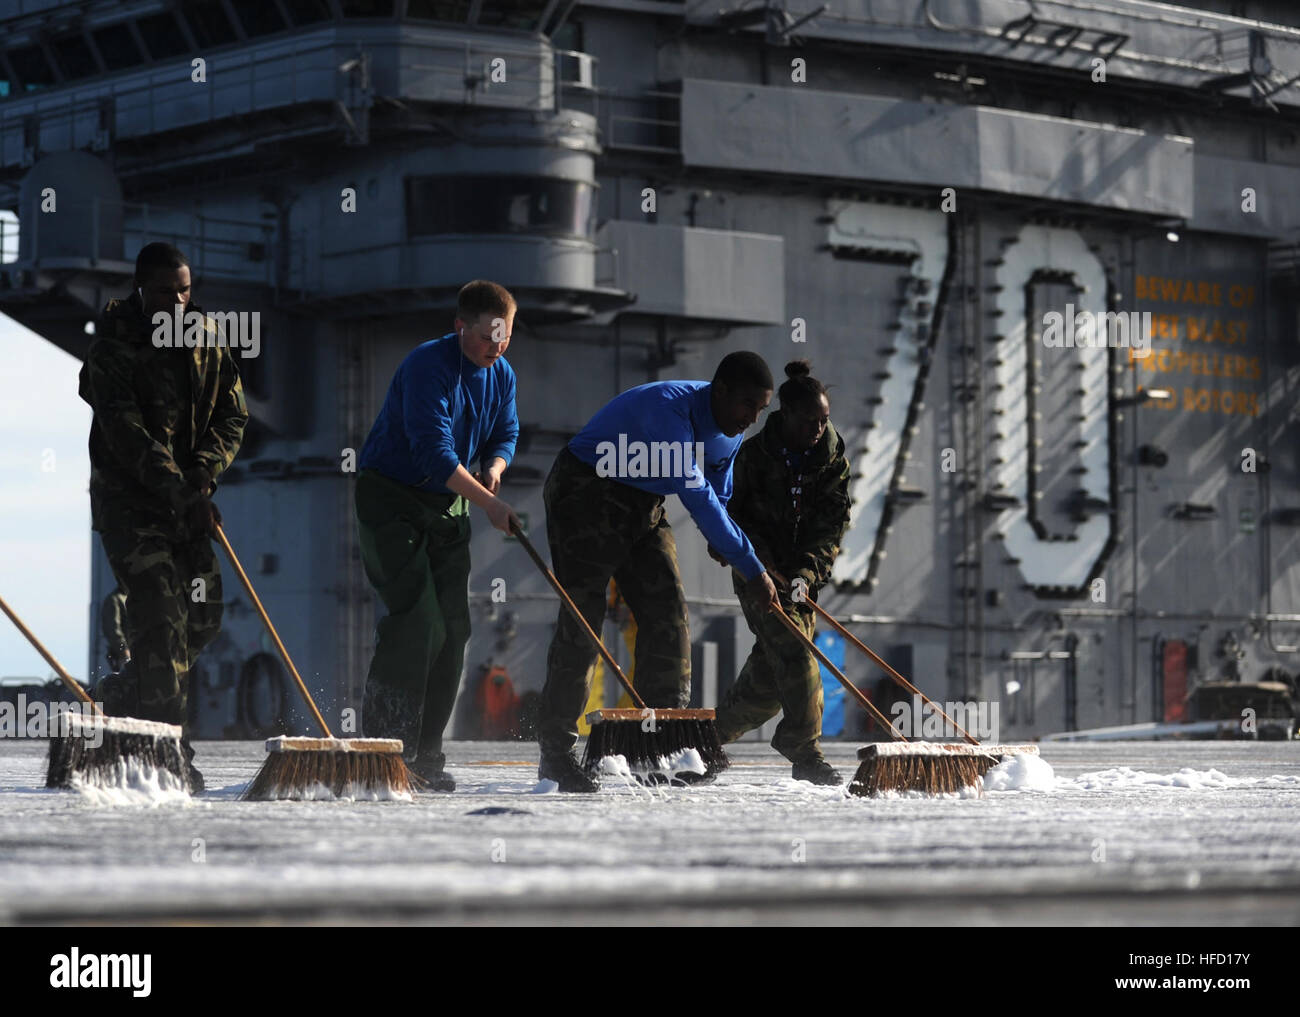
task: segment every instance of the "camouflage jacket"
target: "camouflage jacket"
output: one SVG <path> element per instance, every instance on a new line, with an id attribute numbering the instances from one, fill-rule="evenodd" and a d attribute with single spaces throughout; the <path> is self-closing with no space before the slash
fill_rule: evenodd
<path id="1" fill-rule="evenodd" d="M 199 494 L 184 481 L 184 471 L 203 465 L 215 479 L 231 464 L 241 443 L 248 415 L 235 358 L 227 347 L 157 348 L 152 343 L 153 326 L 145 316 L 137 295 L 125 300 L 108 301 L 80 373 L 79 394 L 94 410 L 89 443 L 93 526 L 98 531 L 108 512 L 117 509 L 142 522 L 175 523 Z M 201 309 L 190 303 L 187 312 Z"/>
<path id="2" fill-rule="evenodd" d="M 732 517 L 751 540 L 759 557 L 790 581 L 801 574 L 813 591 L 827 582 L 849 519 L 849 465 L 844 453 L 844 441 L 830 423 L 805 463 L 800 516 L 797 520 L 791 494 L 794 479 L 782 453 L 782 418 L 779 410 L 771 412 L 759 434 L 745 441 L 737 455 L 733 469 L 734 494 L 727 507 Z"/>

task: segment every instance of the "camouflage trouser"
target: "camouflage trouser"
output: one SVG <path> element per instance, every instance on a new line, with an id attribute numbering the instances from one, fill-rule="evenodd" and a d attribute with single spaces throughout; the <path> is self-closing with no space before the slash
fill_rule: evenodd
<path id="1" fill-rule="evenodd" d="M 181 534 L 173 524 L 132 524 L 130 510 L 105 506 L 99 515 L 101 541 L 124 598 L 135 680 L 116 703 L 121 712 L 143 719 L 183 725 L 187 718 L 188 679 L 202 650 L 219 635 L 223 609 L 222 581 L 213 543 L 207 535 L 192 537 Z"/>
<path id="2" fill-rule="evenodd" d="M 663 510 L 663 497 L 602 477 L 565 449 L 557 458 L 543 488 L 553 572 L 590 625 L 599 635 L 606 610 L 607 587 L 612 576 L 637 622 L 635 669 L 637 690 L 649 707 L 687 707 L 690 696 L 690 635 L 685 597 L 679 576 L 675 541 Z M 538 721 L 539 742 L 545 753 L 563 753 L 574 747 L 578 736 L 577 721 L 588 698 L 588 673 L 599 652 L 562 604 L 547 658 L 547 674 Z"/>
<path id="3" fill-rule="evenodd" d="M 117 673 L 121 672 L 129 655 L 129 638 L 126 633 L 126 594 L 120 589 L 116 589 L 102 600 L 100 612 L 101 630 L 107 643 L 107 656 L 112 670 Z"/>
<path id="4" fill-rule="evenodd" d="M 110 645 L 128 641 L 126 634 L 126 594 L 120 589 L 116 589 L 105 597 L 101 604 L 100 616 L 102 633 Z"/>
<path id="5" fill-rule="evenodd" d="M 465 650 L 471 631 L 468 594 L 470 527 L 467 501 L 457 496 L 425 493 L 396 482 L 370 469 L 358 475 L 355 498 L 361 556 L 366 575 L 387 608 L 388 615 L 378 622 L 376 645 L 367 678 L 363 701 L 363 730 L 366 737 L 401 739 L 407 760 L 441 754 L 443 732 L 451 715 L 460 683 Z"/>
<path id="6" fill-rule="evenodd" d="M 757 640 L 735 682 L 731 685 L 717 711 L 717 724 L 722 742 L 734 741 L 747 731 L 759 727 L 781 711 L 783 715 L 772 740 L 772 747 L 794 763 L 821 757 L 820 743 L 823 705 L 823 689 L 819 666 L 815 658 L 774 615 L 761 611 L 744 592 L 744 581 L 733 571 L 733 582 L 749 626 Z M 783 596 L 782 605 L 791 619 L 811 641 L 817 621 L 811 607 L 792 605 Z"/>

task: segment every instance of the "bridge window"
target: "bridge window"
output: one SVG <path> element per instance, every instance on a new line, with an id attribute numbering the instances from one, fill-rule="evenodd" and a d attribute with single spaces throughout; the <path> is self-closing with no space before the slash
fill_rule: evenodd
<path id="1" fill-rule="evenodd" d="M 203 49 L 229 44 L 237 40 L 237 34 L 226 15 L 220 0 L 187 0 L 181 7 L 182 14 L 191 28 L 198 46 Z"/>
<path id="2" fill-rule="evenodd" d="M 394 5 L 393 0 L 340 0 L 340 7 L 345 18 L 391 18 L 394 13 Z"/>
<path id="3" fill-rule="evenodd" d="M 124 23 L 118 23 L 95 30 L 92 34 L 94 41 L 107 68 L 110 72 L 140 65 L 144 59 L 128 26 Z"/>
<path id="4" fill-rule="evenodd" d="M 53 69 L 49 64 L 39 46 L 29 46 L 9 51 L 8 57 L 15 73 L 27 92 L 50 86 L 56 83 L 56 77 Z"/>
<path id="5" fill-rule="evenodd" d="M 280 12 L 274 5 L 263 0 L 232 0 L 232 5 L 248 37 L 255 37 L 282 31 L 286 26 Z"/>
<path id="6" fill-rule="evenodd" d="M 284 0 L 284 6 L 292 21 L 296 25 L 312 24 L 331 19 L 333 16 L 329 8 L 327 0 Z"/>
<path id="7" fill-rule="evenodd" d="M 190 50 L 172 13 L 162 13 L 141 19 L 136 23 L 147 50 L 154 60 L 165 60 L 187 54 Z"/>
<path id="8" fill-rule="evenodd" d="M 485 0 L 477 21 L 478 25 L 531 30 L 536 29 L 542 13 L 547 5 L 536 0 Z"/>
<path id="9" fill-rule="evenodd" d="M 471 0 L 408 0 L 407 16 L 411 18 L 457 23 L 466 23 Z"/>
<path id="10" fill-rule="evenodd" d="M 531 177 L 501 176 L 464 176 L 408 178 L 406 188 L 407 234 L 412 237 L 454 233 L 490 234 L 525 233 L 589 238 L 591 234 L 594 187 L 587 182 Z"/>
<path id="11" fill-rule="evenodd" d="M 559 30 L 553 33 L 551 37 L 552 44 L 557 50 L 583 51 L 583 42 L 582 27 L 580 22 L 569 20 L 562 25 Z"/>
<path id="12" fill-rule="evenodd" d="M 69 79 L 89 77 L 99 73 L 99 67 L 89 46 L 79 31 L 55 38 L 51 43 L 51 49 L 65 77 Z"/>

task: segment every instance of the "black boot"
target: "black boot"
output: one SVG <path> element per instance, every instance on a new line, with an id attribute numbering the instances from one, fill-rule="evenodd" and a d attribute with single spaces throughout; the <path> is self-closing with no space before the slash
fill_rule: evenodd
<path id="1" fill-rule="evenodd" d="M 539 780 L 550 780 L 558 782 L 560 792 L 573 793 L 591 793 L 599 790 L 600 785 L 597 779 L 583 770 L 576 757 L 575 751 L 571 749 L 563 753 L 543 751 L 538 771 Z"/>
<path id="2" fill-rule="evenodd" d="M 840 774 L 823 758 L 819 756 L 806 760 L 795 762 L 792 767 L 792 779 L 807 781 L 817 785 L 828 786 L 839 786 L 843 784 L 843 780 Z"/>
<path id="3" fill-rule="evenodd" d="M 181 744 L 187 771 L 191 794 L 201 794 L 205 789 L 205 782 L 202 774 L 193 763 L 195 752 L 187 737 L 182 737 Z"/>
<path id="4" fill-rule="evenodd" d="M 409 764 L 409 769 L 427 783 L 433 791 L 446 793 L 455 792 L 456 784 L 453 776 L 445 771 L 446 757 L 444 753 L 433 755 L 420 755 L 414 762 Z"/>
<path id="5" fill-rule="evenodd" d="M 119 642 L 109 646 L 107 653 L 107 659 L 111 673 L 120 674 L 131 659 L 129 648 L 125 642 Z"/>
<path id="6" fill-rule="evenodd" d="M 94 697 L 100 704 L 106 715 L 120 717 L 140 717 L 139 690 L 134 661 L 128 660 L 121 670 L 105 676 L 99 680 L 94 689 Z"/>

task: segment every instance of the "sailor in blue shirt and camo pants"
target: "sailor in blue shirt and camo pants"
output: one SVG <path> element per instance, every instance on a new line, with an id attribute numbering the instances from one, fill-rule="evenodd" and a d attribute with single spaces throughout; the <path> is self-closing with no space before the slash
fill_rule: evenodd
<path id="1" fill-rule="evenodd" d="M 355 502 L 363 567 L 389 613 L 377 625 L 377 641 L 364 692 L 362 724 L 366 737 L 401 739 L 410 769 L 440 791 L 454 791 L 455 781 L 445 769 L 442 737 L 458 691 L 470 626 L 468 598 L 470 501 L 484 509 L 494 527 L 508 533 L 519 519 L 498 494 L 502 474 L 513 457 L 519 430 L 515 401 L 515 375 L 504 356 L 510 340 L 517 303 L 503 286 L 476 279 L 459 292 L 455 332 L 420 345 L 405 358 L 393 378 L 383 406 L 361 452 Z M 478 462 L 481 470 L 471 473 L 464 465 Z"/>

